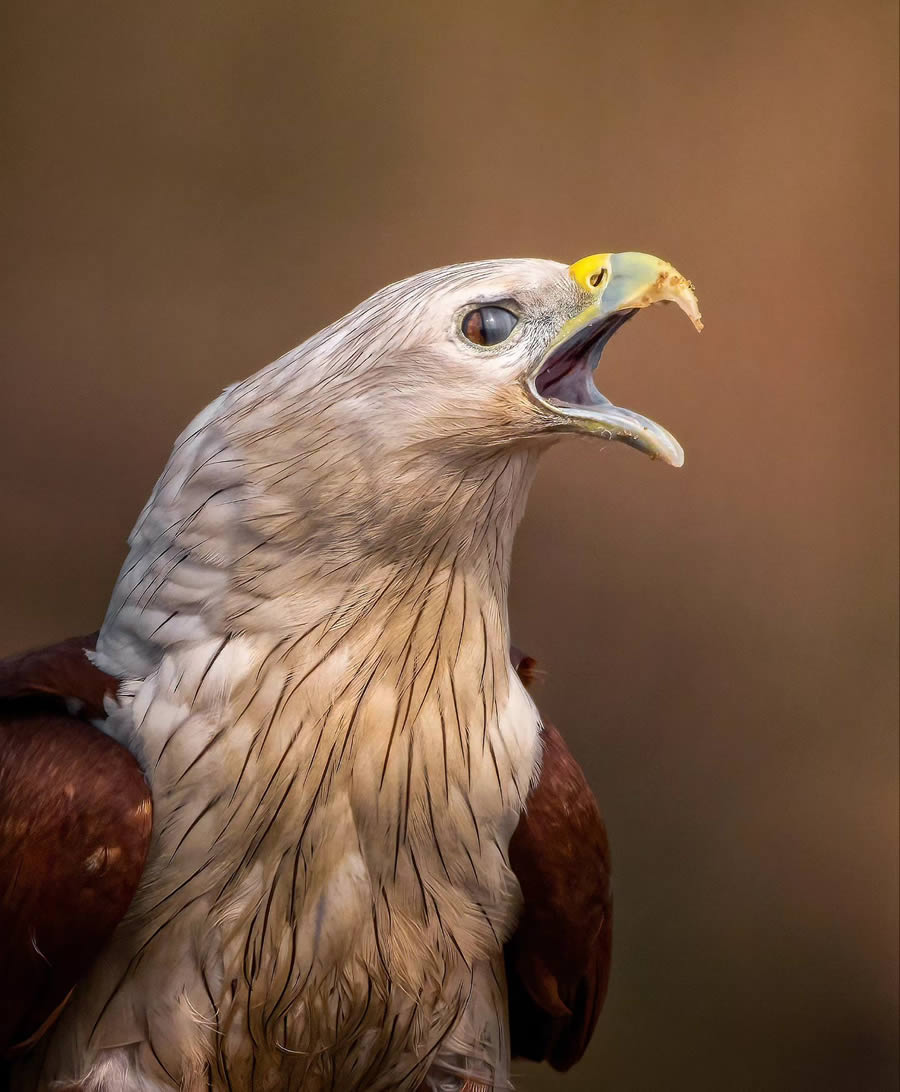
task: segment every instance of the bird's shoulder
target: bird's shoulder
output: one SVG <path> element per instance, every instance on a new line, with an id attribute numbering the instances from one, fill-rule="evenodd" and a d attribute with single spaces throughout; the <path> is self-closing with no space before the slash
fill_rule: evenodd
<path id="1" fill-rule="evenodd" d="M 134 756 L 90 722 L 102 714 L 105 695 L 115 693 L 116 682 L 89 662 L 84 650 L 93 648 L 95 636 L 87 636 L 0 661 L 0 961 L 6 976 L 0 1000 L 0 1054 L 26 1048 L 51 1024 L 129 906 L 143 869 L 150 840 L 152 809 L 149 789 Z"/>
<path id="2" fill-rule="evenodd" d="M 522 889 L 523 909 L 516 931 L 506 946 L 506 956 L 513 1049 L 515 1055 L 549 1063 L 562 1071 L 580 1060 L 592 1036 L 606 993 L 610 971 L 612 928 L 612 899 L 609 846 L 603 817 L 584 774 L 559 731 L 545 720 L 542 727 L 543 756 L 539 779 L 533 787 L 510 844 L 510 862 Z M 526 685 L 532 685 L 538 673 L 535 661 L 514 649 L 511 657 Z"/>

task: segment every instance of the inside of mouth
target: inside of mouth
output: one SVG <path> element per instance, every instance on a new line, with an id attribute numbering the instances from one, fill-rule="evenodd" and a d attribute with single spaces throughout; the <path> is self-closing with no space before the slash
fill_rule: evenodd
<path id="1" fill-rule="evenodd" d="M 617 330 L 636 313 L 636 308 L 609 315 L 586 327 L 551 354 L 535 379 L 535 389 L 540 397 L 553 404 L 585 407 L 610 404 L 594 384 L 594 373 L 606 344 Z"/>

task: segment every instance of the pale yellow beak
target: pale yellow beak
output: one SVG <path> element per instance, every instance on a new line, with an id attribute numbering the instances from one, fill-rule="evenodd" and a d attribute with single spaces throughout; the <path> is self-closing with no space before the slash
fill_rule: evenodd
<path id="1" fill-rule="evenodd" d="M 601 305 L 605 313 L 627 309 L 647 307 L 658 302 L 673 302 L 690 318 L 698 332 L 703 329 L 698 302 L 691 283 L 667 262 L 652 255 L 636 252 L 613 254 L 598 254 L 581 259 L 568 268 L 571 278 Z"/>
<path id="2" fill-rule="evenodd" d="M 594 254 L 571 265 L 569 275 L 584 293 L 585 309 L 564 324 L 544 358 L 528 377 L 526 384 L 532 397 L 556 416 L 559 429 L 587 431 L 606 439 L 624 442 L 673 466 L 681 466 L 685 457 L 680 444 L 666 429 L 646 417 L 610 403 L 596 388 L 591 377 L 607 340 L 637 310 L 659 302 L 674 302 L 691 320 L 698 331 L 702 329 L 700 310 L 691 283 L 668 263 L 647 253 Z"/>

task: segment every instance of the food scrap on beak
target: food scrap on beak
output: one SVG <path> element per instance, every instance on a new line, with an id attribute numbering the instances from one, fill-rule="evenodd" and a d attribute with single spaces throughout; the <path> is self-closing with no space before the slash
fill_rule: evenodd
<path id="1" fill-rule="evenodd" d="M 697 330 L 702 330 L 701 314 L 691 283 L 667 262 L 645 253 L 596 254 L 572 264 L 568 274 L 585 294 L 586 308 L 565 324 L 544 357 L 528 376 L 526 386 L 534 400 L 557 415 L 560 428 L 591 432 L 607 439 L 621 441 L 671 465 L 681 466 L 685 457 L 676 439 L 665 428 L 633 411 L 612 405 L 597 389 L 592 377 L 608 339 L 638 310 L 659 302 L 673 302 L 689 317 Z"/>

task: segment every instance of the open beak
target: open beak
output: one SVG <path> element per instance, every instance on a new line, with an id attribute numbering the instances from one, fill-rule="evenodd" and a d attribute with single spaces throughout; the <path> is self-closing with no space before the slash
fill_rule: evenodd
<path id="1" fill-rule="evenodd" d="M 569 274 L 585 294 L 586 308 L 566 323 L 541 361 L 526 375 L 526 387 L 531 397 L 544 409 L 553 412 L 560 429 L 592 432 L 607 440 L 619 440 L 675 467 L 683 465 L 684 457 L 680 444 L 666 429 L 642 415 L 612 404 L 595 386 L 593 376 L 605 346 L 614 333 L 640 309 L 658 302 L 675 302 L 700 331 L 702 327 L 698 303 L 691 284 L 669 264 L 651 255 L 630 252 L 614 254 L 600 254 L 582 259 L 570 267 Z"/>

